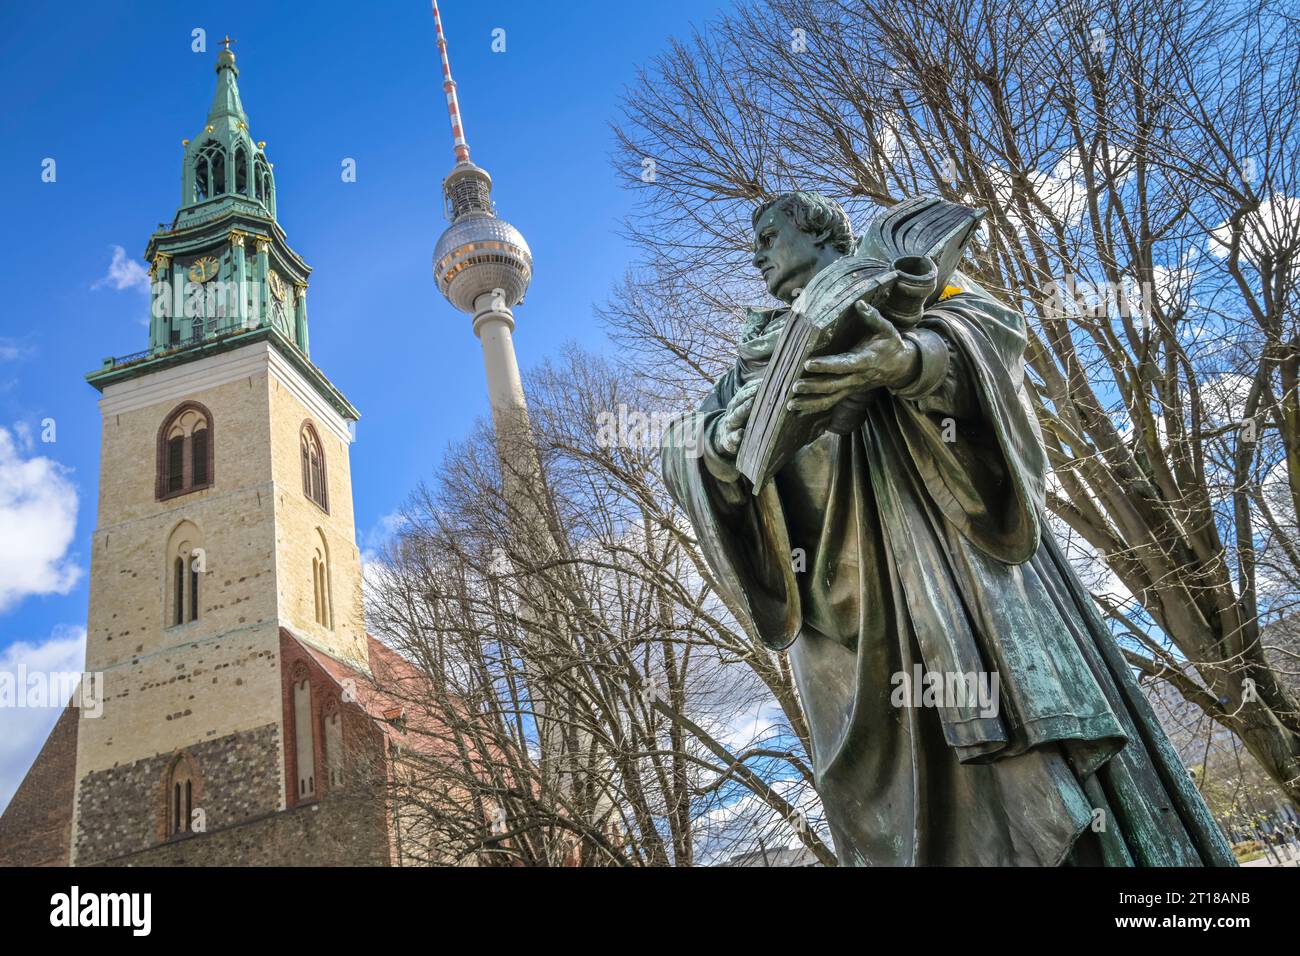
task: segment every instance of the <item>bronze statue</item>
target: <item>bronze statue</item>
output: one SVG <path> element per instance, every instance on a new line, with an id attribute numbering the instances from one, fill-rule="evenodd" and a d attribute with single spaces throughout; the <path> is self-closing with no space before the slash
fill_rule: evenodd
<path id="1" fill-rule="evenodd" d="M 905 320 L 859 302 L 860 341 L 846 351 L 808 360 L 788 399 L 788 413 L 821 416 L 826 425 L 767 481 L 755 488 L 735 464 L 759 386 L 792 309 L 813 314 L 820 304 L 800 295 L 818 273 L 847 255 L 880 254 L 880 229 L 868 229 L 878 248 L 859 249 L 844 210 L 824 197 L 797 191 L 763 204 L 754 212 L 754 264 L 783 308 L 749 312 L 735 364 L 694 413 L 675 422 L 663 442 L 664 473 L 728 599 L 749 616 L 767 646 L 787 650 L 808 722 L 817 786 L 840 861 L 846 865 L 1233 865 L 1232 854 L 1093 605 L 1045 524 L 1046 452 L 1023 386 L 1024 318 L 960 273 L 944 274 L 920 314 Z M 961 209 L 934 201 L 913 200 L 912 210 Z"/>

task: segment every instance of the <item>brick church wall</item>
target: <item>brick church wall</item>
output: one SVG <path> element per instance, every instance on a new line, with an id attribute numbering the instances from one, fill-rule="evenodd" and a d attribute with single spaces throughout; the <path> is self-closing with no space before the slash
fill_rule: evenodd
<path id="1" fill-rule="evenodd" d="M 88 774 L 82 779 L 78 797 L 79 838 L 76 863 L 85 865 L 143 851 L 158 844 L 165 834 L 166 778 L 175 754 L 166 753 Z M 278 724 L 272 724 L 189 745 L 185 751 L 202 776 L 201 808 L 205 811 L 207 831 L 222 830 L 278 810 L 281 800 Z"/>
<path id="2" fill-rule="evenodd" d="M 79 713 L 77 708 L 69 705 L 62 713 L 33 764 L 0 818 L 0 866 L 53 866 L 69 864 Z"/>

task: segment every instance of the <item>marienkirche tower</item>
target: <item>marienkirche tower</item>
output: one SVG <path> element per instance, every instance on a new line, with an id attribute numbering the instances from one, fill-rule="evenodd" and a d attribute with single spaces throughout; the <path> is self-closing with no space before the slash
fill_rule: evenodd
<path id="1" fill-rule="evenodd" d="M 321 811 L 345 784 L 346 674 L 366 675 L 370 651 L 361 612 L 361 569 L 355 537 L 349 463 L 350 427 L 359 414 L 308 357 L 307 264 L 289 245 L 277 216 L 276 178 L 264 143 L 254 140 L 237 85 L 238 69 L 228 41 L 216 60 L 216 93 L 203 125 L 183 145 L 180 206 L 170 224 L 151 235 L 146 250 L 155 289 L 147 350 L 106 362 L 87 378 L 102 394 L 102 448 L 98 525 L 93 538 L 86 671 L 101 675 L 102 716 L 82 712 L 77 732 L 71 862 L 218 863 L 371 862 L 382 856 L 382 828 L 359 834 Z"/>

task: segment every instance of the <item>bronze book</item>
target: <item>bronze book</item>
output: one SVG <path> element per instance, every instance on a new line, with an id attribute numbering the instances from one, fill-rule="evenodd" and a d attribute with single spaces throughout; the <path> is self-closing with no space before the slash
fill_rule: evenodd
<path id="1" fill-rule="evenodd" d="M 834 261 L 817 274 L 795 300 L 762 379 L 736 459 L 738 470 L 750 480 L 754 495 L 803 447 L 825 431 L 833 412 L 812 414 L 787 411 L 786 404 L 793 396 L 792 387 L 810 358 L 845 352 L 858 344 L 867 333 L 853 306 L 861 300 L 875 307 L 902 328 L 916 323 L 924 307 L 933 304 L 943 292 L 984 212 L 935 198 L 921 197 L 896 205 L 873 221 L 859 242 L 856 253 Z"/>
<path id="2" fill-rule="evenodd" d="M 809 359 L 844 352 L 859 343 L 866 331 L 854 308 L 855 302 L 864 301 L 879 307 L 899 274 L 879 260 L 847 255 L 820 271 L 792 305 L 791 311 L 774 347 L 772 357 L 758 389 L 748 423 L 737 454 L 737 469 L 751 480 L 755 493 L 803 446 L 816 438 L 826 427 L 832 412 L 813 414 L 787 411 L 786 404 L 793 396 L 792 388 Z"/>

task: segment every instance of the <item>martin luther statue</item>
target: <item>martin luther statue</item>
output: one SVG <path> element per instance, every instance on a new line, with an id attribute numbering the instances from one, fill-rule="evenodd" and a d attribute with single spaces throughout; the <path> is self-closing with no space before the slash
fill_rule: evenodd
<path id="1" fill-rule="evenodd" d="M 738 469 L 736 460 L 760 380 L 797 296 L 821 270 L 858 250 L 848 218 L 836 202 L 799 191 L 763 204 L 754 212 L 754 264 L 783 308 L 749 312 L 735 363 L 697 409 L 671 427 L 662 447 L 665 475 L 728 599 L 749 616 L 766 646 L 787 651 L 808 721 L 816 782 L 840 861 L 846 865 L 1086 865 L 1131 866 L 1233 865 L 1231 852 L 1044 519 L 1046 455 L 1023 385 L 1024 318 L 959 272 L 944 278 L 915 323 L 897 323 L 864 302 L 855 306 L 862 336 L 856 347 L 809 361 L 792 389 L 791 412 L 834 416 L 826 427 L 756 490 Z M 991 696 L 968 693 L 972 676 Z"/>

